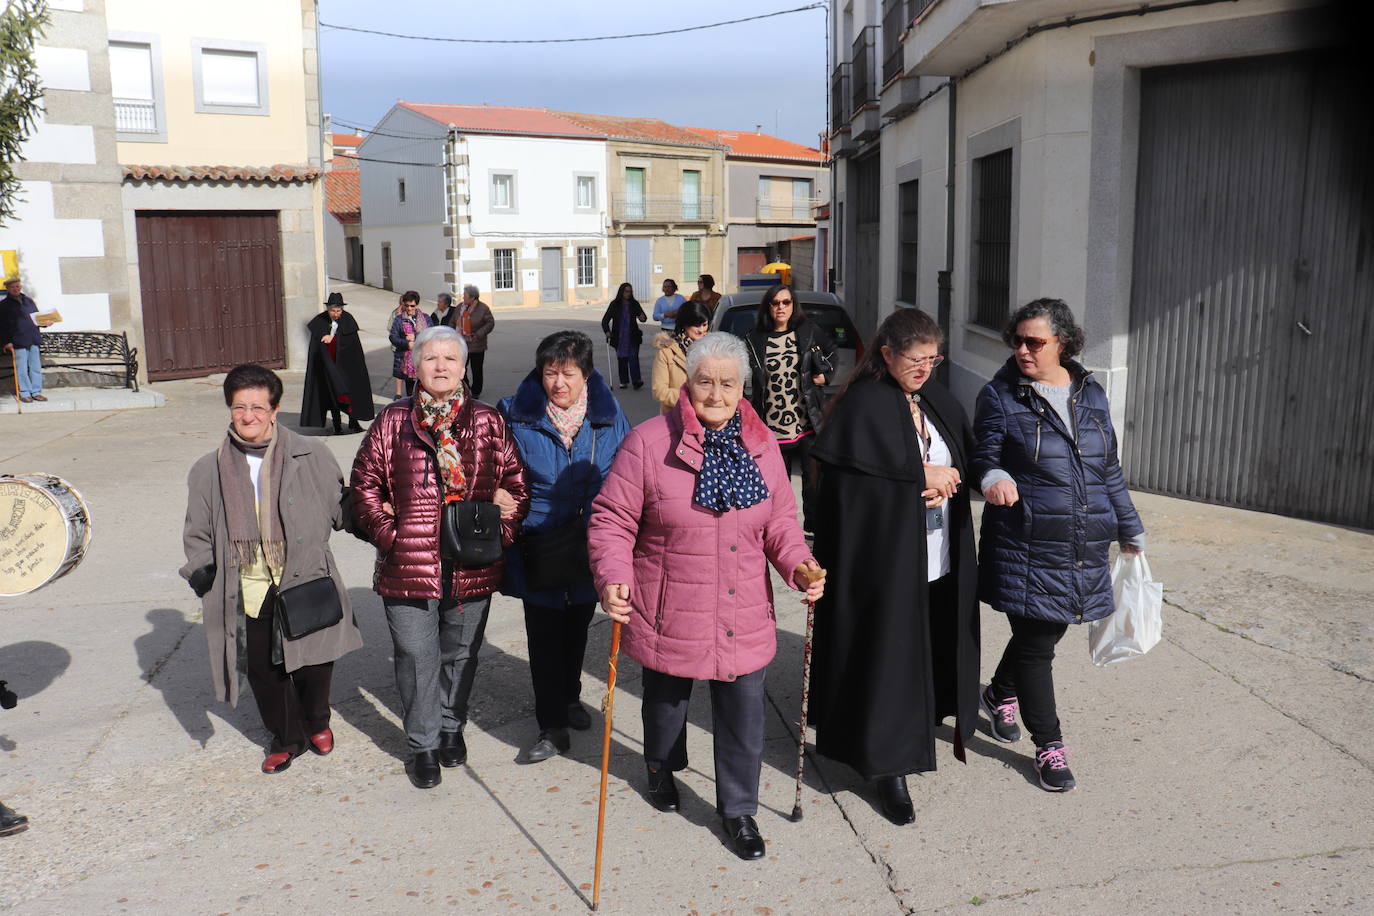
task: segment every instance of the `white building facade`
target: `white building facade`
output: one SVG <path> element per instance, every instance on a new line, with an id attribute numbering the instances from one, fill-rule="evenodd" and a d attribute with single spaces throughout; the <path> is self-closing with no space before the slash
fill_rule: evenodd
<path id="1" fill-rule="evenodd" d="M 375 127 L 358 149 L 361 186 L 364 282 L 387 289 L 419 291 L 426 300 L 472 283 L 493 306 L 534 305 L 543 302 L 582 304 L 607 300 L 605 139 L 569 123 L 558 123 L 540 110 L 398 103 Z"/>
<path id="2" fill-rule="evenodd" d="M 1064 299 L 1088 334 L 1081 360 L 1109 393 L 1128 480 L 1133 486 L 1179 496 L 1368 526 L 1374 525 L 1374 486 L 1366 469 L 1374 462 L 1374 415 L 1334 404 L 1328 393 L 1358 383 L 1372 401 L 1370 376 L 1352 360 L 1351 335 L 1370 345 L 1374 280 L 1361 247 L 1372 233 L 1369 118 L 1348 90 L 1366 77 L 1337 53 L 1340 26 L 1308 2 L 1269 0 L 1123 7 L 1096 0 L 853 0 L 832 5 L 830 124 L 835 184 L 830 240 L 837 290 L 850 306 L 865 338 L 894 307 L 916 306 L 937 315 L 948 336 L 949 384 L 971 410 L 976 392 L 1009 356 L 1000 331 L 1012 309 L 1039 296 Z M 1351 497 L 1321 474 L 1310 484 L 1283 479 L 1283 441 L 1321 442 L 1334 429 L 1348 429 L 1362 444 L 1326 452 L 1337 479 L 1360 479 L 1361 493 Z M 1285 417 L 1283 434 L 1269 422 L 1274 405 L 1296 397 L 1322 408 Z M 1270 336 L 1284 368 L 1277 377 L 1258 340 Z"/>

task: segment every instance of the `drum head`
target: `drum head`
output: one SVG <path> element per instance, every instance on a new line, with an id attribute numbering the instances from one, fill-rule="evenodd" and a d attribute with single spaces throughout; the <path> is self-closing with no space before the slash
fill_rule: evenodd
<path id="1" fill-rule="evenodd" d="M 0 596 L 18 596 L 38 588 L 59 574 L 70 557 L 72 531 L 67 522 L 67 514 L 56 498 L 42 487 L 18 478 L 0 479 Z"/>

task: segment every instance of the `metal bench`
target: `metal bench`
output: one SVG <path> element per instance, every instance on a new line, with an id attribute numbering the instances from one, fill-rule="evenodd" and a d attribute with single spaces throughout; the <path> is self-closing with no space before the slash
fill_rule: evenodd
<path id="1" fill-rule="evenodd" d="M 112 378 L 120 382 L 137 393 L 138 350 L 129 346 L 126 332 L 73 332 L 43 331 L 40 349 L 44 369 L 74 370 Z M 0 362 L 0 376 L 13 375 L 9 359 Z"/>

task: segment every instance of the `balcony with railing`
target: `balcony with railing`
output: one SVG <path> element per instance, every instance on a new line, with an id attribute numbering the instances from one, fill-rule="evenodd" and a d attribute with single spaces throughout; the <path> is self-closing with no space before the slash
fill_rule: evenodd
<path id="1" fill-rule="evenodd" d="M 851 64 L 851 115 L 850 128 L 854 141 L 861 142 L 876 137 L 880 129 L 879 104 L 877 26 L 867 26 L 861 30 L 852 47 Z"/>
<path id="2" fill-rule="evenodd" d="M 830 103 L 830 126 L 832 134 L 837 132 L 847 127 L 851 113 L 849 85 L 850 77 L 850 62 L 844 62 L 838 64 L 832 72 L 830 86 L 831 90 Z"/>
<path id="3" fill-rule="evenodd" d="M 621 223 L 638 222 L 665 224 L 714 222 L 718 215 L 717 200 L 715 196 L 698 196 L 639 194 L 613 194 L 611 204 L 612 219 Z"/>
<path id="4" fill-rule="evenodd" d="M 910 74 L 945 77 L 961 74 L 978 65 L 1038 24 L 1090 5 L 1103 6 L 1108 4 L 1065 3 L 1060 0 L 963 0 L 956 2 L 937 0 L 908 0 L 907 22 L 910 26 L 904 44 L 906 72 Z"/>
<path id="5" fill-rule="evenodd" d="M 822 197 L 796 197 L 789 199 L 778 199 L 766 197 L 756 197 L 756 218 L 759 222 L 814 223 L 816 208 L 825 203 Z"/>
<path id="6" fill-rule="evenodd" d="M 882 84 L 885 86 L 904 72 L 903 45 L 902 38 L 910 21 L 907 17 L 907 11 L 911 4 L 905 0 L 883 0 L 882 31 L 883 53 Z"/>
<path id="7" fill-rule="evenodd" d="M 155 134 L 159 132 L 156 103 L 152 100 L 115 98 L 114 102 L 117 132 L 122 133 Z"/>

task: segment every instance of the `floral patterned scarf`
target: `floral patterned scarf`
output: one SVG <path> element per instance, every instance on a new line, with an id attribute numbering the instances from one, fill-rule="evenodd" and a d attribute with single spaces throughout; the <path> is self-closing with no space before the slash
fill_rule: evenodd
<path id="1" fill-rule="evenodd" d="M 420 426 L 432 435 L 437 445 L 437 456 L 445 498 L 461 499 L 467 494 L 467 486 L 453 430 L 453 426 L 464 402 L 461 386 L 450 398 L 443 400 L 436 399 L 421 388 L 418 393 L 417 404 L 420 416 Z"/>
<path id="2" fill-rule="evenodd" d="M 587 388 L 585 386 L 576 401 L 568 409 L 560 408 L 549 399 L 546 409 L 547 414 L 563 442 L 565 447 L 570 449 L 574 438 L 584 422 L 587 408 L 588 398 Z"/>

